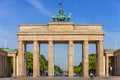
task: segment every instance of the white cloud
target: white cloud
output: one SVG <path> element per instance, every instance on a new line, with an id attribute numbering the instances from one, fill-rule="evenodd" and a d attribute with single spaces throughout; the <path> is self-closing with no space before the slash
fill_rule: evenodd
<path id="1" fill-rule="evenodd" d="M 52 14 L 52 13 L 47 10 L 42 4 L 39 0 L 26 0 L 27 2 L 31 4 L 36 8 L 43 14 L 49 16 Z"/>

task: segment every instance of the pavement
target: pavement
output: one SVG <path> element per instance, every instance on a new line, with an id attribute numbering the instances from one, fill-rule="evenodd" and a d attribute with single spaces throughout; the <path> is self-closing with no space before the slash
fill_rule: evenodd
<path id="1" fill-rule="evenodd" d="M 93 79 L 81 77 L 71 77 L 73 78 L 67 77 L 51 77 L 53 78 L 47 77 L 40 77 L 36 78 L 30 77 L 18 77 L 4 78 L 0 78 L 0 80 L 120 80 L 120 77 L 116 76 L 118 77 L 94 77 Z"/>

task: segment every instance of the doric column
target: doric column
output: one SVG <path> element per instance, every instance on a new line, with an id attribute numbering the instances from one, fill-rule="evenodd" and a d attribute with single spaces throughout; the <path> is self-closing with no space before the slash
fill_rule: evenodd
<path id="1" fill-rule="evenodd" d="M 1 65 L 2 63 L 1 69 L 2 67 L 1 72 L 1 76 L 3 76 L 3 55 L 1 55 L 1 62 L 2 60 Z"/>
<path id="2" fill-rule="evenodd" d="M 116 71 L 116 77 L 117 75 L 117 70 L 118 72 L 117 68 L 118 64 L 117 55 L 116 56 L 116 69 L 115 67 Z"/>
<path id="3" fill-rule="evenodd" d="M 108 58 L 109 58 L 106 54 L 105 59 L 105 74 L 107 78 L 109 75 L 109 69 L 108 71 L 109 67 L 108 64 L 109 66 L 108 62 Z"/>
<path id="4" fill-rule="evenodd" d="M 3 68 L 3 75 L 4 77 L 5 66 L 4 62 L 5 64 L 4 54 L 3 56 L 3 66 L 2 64 Z"/>
<path id="5" fill-rule="evenodd" d="M 88 41 L 83 41 L 83 48 L 82 61 L 82 65 L 83 75 L 84 77 L 88 77 L 89 76 L 88 73 L 89 67 L 88 54 Z"/>
<path id="6" fill-rule="evenodd" d="M 74 46 L 73 41 L 69 41 L 69 45 L 68 48 L 69 46 L 68 51 L 68 73 L 69 77 L 73 77 L 73 67 L 74 63 L 73 65 L 74 60 L 73 62 L 74 54 Z"/>
<path id="7" fill-rule="evenodd" d="M 23 48 L 24 60 L 24 71 L 26 77 L 26 42 L 23 43 Z"/>
<path id="8" fill-rule="evenodd" d="M 119 77 L 119 55 L 117 55 L 117 65 L 118 63 L 117 68 L 117 74 Z"/>
<path id="9" fill-rule="evenodd" d="M 16 56 L 17 55 L 13 56 L 13 77 L 17 76 L 16 75 Z"/>
<path id="10" fill-rule="evenodd" d="M 2 74 L 2 58 L 0 53 L 0 78 Z"/>
<path id="11" fill-rule="evenodd" d="M 119 75 L 119 55 L 117 55 L 117 65 L 118 63 L 117 68 L 117 75 Z"/>
<path id="12" fill-rule="evenodd" d="M 39 77 L 40 75 L 40 64 L 39 57 L 40 59 L 39 48 L 39 42 L 38 41 L 34 41 L 34 45 L 33 54 L 33 77 Z"/>
<path id="13" fill-rule="evenodd" d="M 99 49 L 98 51 L 99 47 L 98 49 L 99 45 L 98 47 L 98 41 L 96 44 L 96 73 L 95 71 L 97 77 L 98 75 L 98 55 L 99 51 L 98 53 Z"/>
<path id="14" fill-rule="evenodd" d="M 115 62 L 117 62 L 116 58 L 116 54 L 115 56 L 114 59 L 114 74 L 116 77 L 116 69 L 117 63 Z"/>
<path id="15" fill-rule="evenodd" d="M 11 60 L 9 56 L 8 59 L 8 73 L 10 77 L 11 75 L 11 67 L 10 64 L 11 66 L 10 61 Z M 23 77 L 23 76 L 22 75 L 22 77 Z"/>
<path id="16" fill-rule="evenodd" d="M 118 64 L 120 64 L 120 55 L 118 55 Z M 118 70 L 120 76 L 120 65 L 118 65 Z"/>
<path id="17" fill-rule="evenodd" d="M 103 56 L 103 76 L 105 76 L 105 56 Z M 104 51 L 103 49 L 103 53 L 104 55 Z"/>
<path id="18" fill-rule="evenodd" d="M 104 60 L 103 62 L 104 54 L 103 56 L 104 52 L 104 45 L 103 41 L 99 41 L 98 44 L 98 50 L 97 48 L 98 52 L 97 63 L 98 64 L 97 67 L 98 72 L 97 73 L 98 76 L 105 76 L 104 73 L 105 75 L 104 68 Z"/>
<path id="19" fill-rule="evenodd" d="M 48 76 L 50 77 L 54 76 L 54 46 L 53 41 L 49 41 L 49 45 L 48 54 Z"/>
<path id="20" fill-rule="evenodd" d="M 117 76 L 117 55 L 116 57 L 116 64 L 115 68 L 116 66 L 115 71 L 115 76 Z"/>
<path id="21" fill-rule="evenodd" d="M 5 56 L 5 76 L 7 76 L 7 56 Z"/>
<path id="22" fill-rule="evenodd" d="M 116 65 L 115 60 L 115 56 L 113 56 L 113 66 L 112 64 L 113 68 L 113 71 L 112 69 L 113 75 L 114 77 L 115 75 L 115 67 Z"/>
<path id="23" fill-rule="evenodd" d="M 118 56 L 116 54 L 116 77 L 118 74 L 117 75 L 118 72 L 118 68 L 117 70 L 118 64 L 118 58 L 117 60 Z"/>
<path id="24" fill-rule="evenodd" d="M 24 59 L 23 46 L 23 41 L 19 41 L 18 44 L 18 50 L 17 63 L 17 76 L 25 76 L 24 69 Z"/>
<path id="25" fill-rule="evenodd" d="M 0 70 L 0 75 L 2 78 L 2 53 L 0 56 L 0 67 L 1 65 Z"/>

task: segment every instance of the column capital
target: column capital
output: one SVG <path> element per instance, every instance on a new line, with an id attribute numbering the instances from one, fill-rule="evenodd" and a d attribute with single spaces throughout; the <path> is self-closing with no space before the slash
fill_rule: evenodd
<path id="1" fill-rule="evenodd" d="M 23 42 L 23 40 L 18 40 L 18 42 Z"/>
<path id="2" fill-rule="evenodd" d="M 26 45 L 28 43 L 25 41 L 22 42 Z"/>
<path id="3" fill-rule="evenodd" d="M 40 42 L 37 40 L 33 40 L 33 42 Z"/>
<path id="4" fill-rule="evenodd" d="M 73 42 L 75 40 L 69 40 L 69 42 Z"/>
<path id="5" fill-rule="evenodd" d="M 98 40 L 98 42 L 104 42 L 104 40 Z"/>
<path id="6" fill-rule="evenodd" d="M 73 44 L 73 40 L 71 40 L 67 43 L 72 44 Z"/>
<path id="7" fill-rule="evenodd" d="M 48 40 L 48 42 L 53 42 L 53 40 Z"/>
<path id="8" fill-rule="evenodd" d="M 103 43 L 104 43 L 104 40 L 100 40 L 96 41 L 96 44 Z"/>
<path id="9" fill-rule="evenodd" d="M 83 42 L 88 42 L 90 40 L 83 40 Z"/>

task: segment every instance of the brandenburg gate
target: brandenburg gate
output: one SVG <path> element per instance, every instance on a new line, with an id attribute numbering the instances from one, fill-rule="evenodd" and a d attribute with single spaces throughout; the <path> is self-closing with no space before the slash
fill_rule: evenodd
<path id="1" fill-rule="evenodd" d="M 59 12 L 57 16 L 52 15 L 53 22 L 51 22 L 47 24 L 20 24 L 19 27 L 19 31 L 17 32 L 18 38 L 18 46 L 17 65 L 17 76 L 25 76 L 26 72 L 25 71 L 26 68 L 25 67 L 26 64 L 24 60 L 26 48 L 26 44 L 33 44 L 33 77 L 39 77 L 40 75 L 40 59 L 39 61 L 40 45 L 42 43 L 48 43 L 48 76 L 52 77 L 53 75 L 54 77 L 54 44 L 57 43 L 67 43 L 68 45 L 68 73 L 69 77 L 72 77 L 74 73 L 73 71 L 74 63 L 74 43 L 81 43 L 82 45 L 82 72 L 84 77 L 88 77 L 89 75 L 89 70 L 88 47 L 89 43 L 95 43 L 96 45 L 96 75 L 101 76 L 105 76 L 105 67 L 104 47 L 104 34 L 105 34 L 102 28 L 102 25 L 100 24 L 75 24 L 70 21 L 71 15 L 70 13 L 68 16 L 69 17 L 66 17 L 63 10 L 59 10 Z"/>

